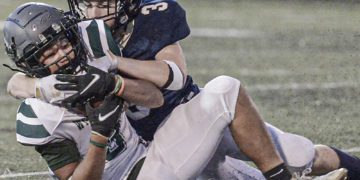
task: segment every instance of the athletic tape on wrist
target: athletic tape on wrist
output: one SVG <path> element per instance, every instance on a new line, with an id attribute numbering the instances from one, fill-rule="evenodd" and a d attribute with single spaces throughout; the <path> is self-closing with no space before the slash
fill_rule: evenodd
<path id="1" fill-rule="evenodd" d="M 99 148 L 105 149 L 107 146 L 107 144 L 97 142 L 90 139 L 90 144 L 91 144 Z"/>
<path id="2" fill-rule="evenodd" d="M 49 102 L 49 99 L 47 99 L 46 92 L 47 91 L 44 91 L 42 86 L 48 85 L 47 84 L 42 82 L 43 79 L 38 78 L 38 79 L 35 80 L 35 98 L 39 99 L 46 102 Z"/>
<path id="3" fill-rule="evenodd" d="M 122 86 L 123 80 L 123 78 L 119 75 L 115 75 L 116 84 L 114 89 L 112 93 L 113 94 L 117 94 L 120 90 Z"/>
<path id="4" fill-rule="evenodd" d="M 110 59 L 108 54 L 107 56 L 109 59 L 111 64 L 110 65 L 109 71 L 110 70 L 114 70 L 118 69 L 118 65 L 119 63 L 117 59 L 115 58 L 116 59 L 112 59 L 110 56 Z"/>
<path id="5" fill-rule="evenodd" d="M 43 98 L 42 93 L 40 87 L 40 81 L 41 80 L 37 79 L 35 81 L 35 90 L 34 88 L 35 94 L 35 98 L 41 99 L 42 101 L 42 96 Z"/>
<path id="6" fill-rule="evenodd" d="M 184 85 L 184 77 L 180 69 L 174 62 L 165 60 L 163 61 L 168 64 L 169 70 L 169 76 L 167 81 L 163 87 L 163 89 L 173 90 L 177 90 L 181 89 Z"/>
<path id="7" fill-rule="evenodd" d="M 121 97 L 123 95 L 125 87 L 125 83 L 124 79 L 122 79 L 122 83 L 120 89 L 116 94 L 116 96 Z"/>

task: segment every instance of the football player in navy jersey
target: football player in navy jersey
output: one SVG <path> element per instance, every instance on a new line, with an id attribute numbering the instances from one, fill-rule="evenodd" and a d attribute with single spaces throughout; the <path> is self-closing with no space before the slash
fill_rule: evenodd
<path id="1" fill-rule="evenodd" d="M 131 123 L 140 135 L 147 139 L 152 139 L 155 130 L 162 121 L 167 118 L 176 118 L 173 114 L 169 114 L 173 109 L 186 102 L 192 97 L 198 93 L 197 87 L 193 83 L 190 76 L 187 75 L 186 67 L 184 58 L 179 41 L 189 35 L 189 28 L 186 21 L 185 11 L 175 1 L 169 0 L 153 0 L 103 1 L 83 1 L 86 10 L 81 12 L 89 18 L 104 18 L 113 29 L 113 34 L 117 39 L 122 51 L 122 57 L 113 58 L 118 61 L 118 68 L 121 73 L 140 79 L 147 80 L 153 83 L 162 90 L 164 97 L 164 105 L 159 108 L 151 109 L 134 105 L 130 106 L 127 116 L 132 120 Z M 335 148 L 322 145 L 316 147 L 316 156 L 313 167 L 313 171 L 320 174 L 341 167 L 345 167 L 349 169 L 350 179 L 359 175 L 359 160 Z M 202 109 L 192 114 L 188 111 L 183 118 L 195 118 L 203 115 Z M 272 135 L 280 131 L 270 125 L 267 125 L 268 129 Z M 69 5 L 75 11 L 77 3 L 81 2 L 69 0 Z M 115 8 L 111 8 L 110 3 L 114 3 Z M 241 108 L 236 107 L 236 111 L 241 112 Z M 241 95 L 232 97 L 241 99 Z M 192 106 L 201 106 L 201 103 Z M 219 84 L 226 80 L 222 79 Z M 240 87 L 240 92 L 244 89 Z M 281 138 L 272 138 L 276 140 Z M 216 105 L 212 108 L 216 109 Z"/>
<path id="2" fill-rule="evenodd" d="M 167 132 L 180 131 L 189 131 L 188 126 L 181 125 L 187 120 L 206 119 L 212 120 L 223 119 L 230 122 L 229 126 L 238 146 L 248 157 L 254 161 L 262 172 L 268 177 L 281 171 L 278 176 L 290 177 L 283 162 L 275 150 L 270 138 L 259 115 L 251 100 L 247 95 L 244 87 L 240 88 L 240 81 L 226 76 L 221 76 L 210 82 L 200 91 L 187 74 L 185 61 L 179 41 L 188 36 L 190 32 L 186 19 L 185 12 L 176 1 L 148 1 L 142 2 L 136 1 L 82 1 L 85 10 L 77 14 L 84 14 L 88 17 L 102 17 L 114 31 L 115 37 L 119 37 L 119 42 L 122 53 L 122 57 L 120 61 L 113 55 L 114 61 L 118 61 L 118 69 L 121 74 L 138 79 L 146 80 L 155 84 L 162 91 L 164 98 L 164 104 L 158 108 L 149 108 L 130 104 L 127 114 L 133 127 L 138 130 L 138 134 L 148 140 L 152 140 L 154 135 L 159 134 L 159 130 L 155 133 L 159 126 L 164 120 L 174 119 L 180 124 L 166 125 Z M 163 149 L 167 146 L 175 146 L 177 139 L 196 143 L 197 141 L 185 136 L 176 138 L 171 142 L 158 142 Z M 76 95 L 64 101 L 76 102 L 88 97 Z M 103 8 L 109 14 L 97 14 L 99 7 L 116 7 L 114 8 Z M 203 126 L 195 121 L 190 127 Z M 75 2 L 69 6 L 77 8 L 79 2 Z M 149 160 L 144 162 L 153 164 L 158 162 Z M 153 142 L 157 142 L 159 138 L 155 138 Z M 212 130 L 214 134 L 220 133 Z M 202 135 L 199 130 L 199 138 Z"/>

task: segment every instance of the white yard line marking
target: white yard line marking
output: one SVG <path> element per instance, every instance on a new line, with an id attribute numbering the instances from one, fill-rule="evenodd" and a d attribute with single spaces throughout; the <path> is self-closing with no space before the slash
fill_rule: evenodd
<path id="1" fill-rule="evenodd" d="M 238 69 L 238 71 L 241 76 L 251 76 L 255 77 L 266 76 L 285 76 L 296 75 L 296 73 L 283 69 L 266 69 L 258 70 L 243 68 Z M 205 75 L 209 74 L 209 69 L 197 69 L 196 72 L 198 74 Z M 307 73 L 303 71 L 302 70 L 301 74 Z M 220 73 L 224 70 L 220 70 L 222 71 L 217 74 L 222 74 Z M 321 73 L 316 73 L 316 75 L 320 74 Z"/>
<path id="2" fill-rule="evenodd" d="M 261 84 L 249 86 L 248 87 L 247 89 L 251 91 L 260 91 L 279 90 L 312 90 L 331 89 L 347 87 L 359 87 L 360 84 L 357 83 L 352 81 L 346 81 L 344 82 L 338 82 L 318 83 L 299 83 L 279 84 Z"/>
<path id="3" fill-rule="evenodd" d="M 352 147 L 354 148 L 344 149 L 345 152 L 352 153 L 360 152 L 360 147 Z"/>
<path id="4" fill-rule="evenodd" d="M 253 77 L 260 76 L 287 76 L 295 74 L 295 73 L 289 71 L 284 69 L 277 69 L 261 70 L 245 69 L 241 68 L 243 69 L 239 69 L 240 75 L 243 76 L 255 76 Z M 303 71 L 302 73 L 304 73 Z"/>
<path id="5" fill-rule="evenodd" d="M 22 173 L 6 174 L 0 175 L 0 178 L 5 178 L 3 179 L 8 178 L 22 177 L 29 176 L 40 176 L 49 175 L 49 172 L 48 171 L 44 171 L 42 172 L 36 172 Z"/>
<path id="6" fill-rule="evenodd" d="M 242 29 L 242 30 L 230 28 L 226 29 L 214 28 L 191 28 L 191 35 L 189 36 L 196 37 L 207 37 L 226 38 L 242 38 L 259 37 L 263 35 L 265 33 L 258 32 L 251 30 L 246 30 Z"/>

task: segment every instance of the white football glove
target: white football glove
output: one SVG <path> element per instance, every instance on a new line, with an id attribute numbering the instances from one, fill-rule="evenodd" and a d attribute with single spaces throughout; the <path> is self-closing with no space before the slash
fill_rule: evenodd
<path id="1" fill-rule="evenodd" d="M 54 88 L 55 83 L 56 84 L 62 84 L 63 82 L 56 80 L 56 74 L 54 74 L 41 78 L 37 79 L 35 86 L 35 97 L 45 102 L 52 103 L 50 104 L 60 105 L 62 101 L 63 100 L 68 97 L 76 93 L 76 91 L 60 91 Z"/>

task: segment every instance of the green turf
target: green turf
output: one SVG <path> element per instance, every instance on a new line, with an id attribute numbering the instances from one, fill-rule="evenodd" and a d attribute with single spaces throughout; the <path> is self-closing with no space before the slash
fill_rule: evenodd
<path id="1" fill-rule="evenodd" d="M 190 73 L 201 86 L 214 77 L 222 74 L 229 75 L 241 79 L 242 83 L 249 87 L 259 84 L 319 83 L 338 82 L 353 82 L 354 87 L 341 87 L 333 89 L 249 91 L 265 120 L 284 130 L 304 135 L 317 143 L 330 144 L 344 149 L 360 146 L 360 125 L 359 120 L 360 88 L 360 60 L 360 4 L 348 1 L 344 2 L 314 1 L 244 1 L 228 0 L 218 1 L 212 0 L 204 1 L 180 0 L 187 11 L 188 20 L 191 28 L 230 28 L 255 32 L 255 36 L 243 38 L 224 38 L 190 37 L 183 41 L 182 45 L 187 58 L 187 63 Z M 24 147 L 15 142 L 15 112 L 19 101 L 8 98 L 2 98 L 0 112 L 1 116 L 0 127 L 0 174 L 8 169 L 14 172 L 21 172 L 42 171 L 46 170 L 46 165 L 31 147 Z M 19 1 L 1 0 L 0 5 L 4 10 L 0 12 L 1 19 L 5 18 L 13 8 L 25 1 Z M 6 82 L 11 76 L 11 72 L 1 67 L 0 76 L 0 96 L 5 97 Z M 0 63 L 9 62 L 2 47 L 0 49 Z M 65 7 L 63 1 L 49 1 Z"/>

